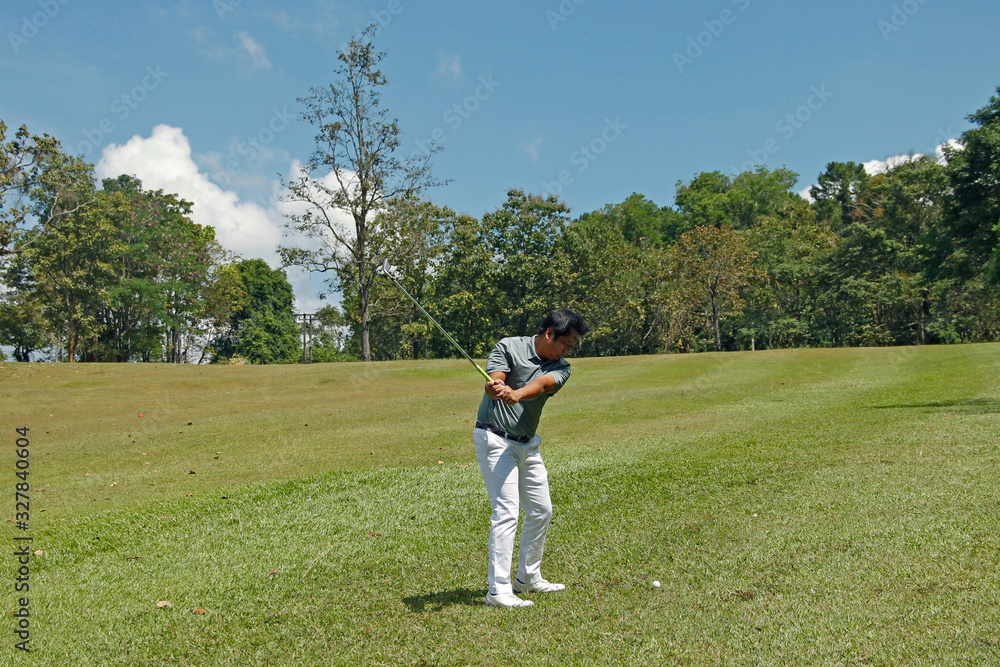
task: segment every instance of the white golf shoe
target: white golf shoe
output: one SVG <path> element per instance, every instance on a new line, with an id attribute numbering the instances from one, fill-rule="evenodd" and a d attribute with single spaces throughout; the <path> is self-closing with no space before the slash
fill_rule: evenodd
<path id="1" fill-rule="evenodd" d="M 564 584 L 552 583 L 542 579 L 529 583 L 524 583 L 516 578 L 512 585 L 514 591 L 518 593 L 534 592 L 549 593 L 561 591 L 567 587 Z"/>
<path id="2" fill-rule="evenodd" d="M 533 602 L 519 598 L 512 594 L 497 594 L 487 593 L 485 600 L 485 605 L 493 607 L 510 608 L 528 607 L 533 606 Z"/>

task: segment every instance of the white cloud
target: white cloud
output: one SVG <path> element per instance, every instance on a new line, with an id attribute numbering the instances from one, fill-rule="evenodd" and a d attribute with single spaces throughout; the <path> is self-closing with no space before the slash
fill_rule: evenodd
<path id="1" fill-rule="evenodd" d="M 865 170 L 870 175 L 875 175 L 887 171 L 905 163 L 916 160 L 925 156 L 919 153 L 913 154 L 892 156 L 883 161 L 877 160 L 872 160 L 864 163 Z M 959 140 L 952 138 L 947 140 L 935 148 L 935 156 L 939 163 L 945 164 L 945 156 L 944 151 L 945 145 L 954 149 L 961 149 L 962 145 Z"/>
<path id="2" fill-rule="evenodd" d="M 923 157 L 923 155 L 918 153 L 913 154 L 893 156 L 883 161 L 877 160 L 871 160 L 863 164 L 866 172 L 871 176 L 882 173 L 899 166 Z"/>
<path id="3" fill-rule="evenodd" d="M 104 150 L 96 168 L 97 178 L 113 178 L 123 174 L 134 175 L 142 181 L 144 189 L 153 190 L 161 189 L 193 203 L 191 219 L 198 224 L 215 227 L 217 240 L 226 249 L 246 258 L 262 258 L 272 267 L 280 267 L 280 260 L 276 251 L 277 245 L 312 245 L 318 241 L 297 236 L 283 235 L 286 214 L 306 212 L 307 204 L 278 201 L 286 193 L 279 181 L 273 180 L 263 185 L 270 188 L 270 205 L 265 207 L 253 202 L 242 201 L 238 193 L 221 187 L 199 169 L 199 162 L 210 169 L 212 160 L 203 157 L 197 162 L 182 128 L 162 124 L 155 127 L 149 137 L 134 136 L 122 145 L 110 144 Z M 296 295 L 296 312 L 314 312 L 327 303 L 339 301 L 339 294 L 332 294 L 328 302 L 317 299 L 326 276 L 291 267 L 284 269 Z M 347 213 L 335 212 L 334 218 L 349 239 L 354 235 L 353 221 Z M 303 166 L 297 161 L 291 161 L 287 173 L 290 177 L 299 173 Z M 327 187 L 336 187 L 336 180 L 332 172 L 319 180 Z"/>
<path id="4" fill-rule="evenodd" d="M 437 55 L 438 62 L 436 72 L 440 76 L 444 77 L 453 83 L 459 81 L 464 75 L 460 54 L 450 55 L 439 52 Z"/>
<path id="5" fill-rule="evenodd" d="M 245 257 L 260 257 L 277 267 L 277 257 L 275 249 L 281 238 L 282 213 L 274 207 L 266 209 L 255 203 L 241 201 L 236 192 L 223 189 L 201 173 L 193 158 L 189 142 L 182 129 L 162 124 L 154 128 L 149 139 L 136 135 L 123 145 L 111 144 L 105 148 L 96 169 L 99 178 L 114 177 L 123 174 L 133 175 L 140 179 L 146 189 L 161 189 L 193 203 L 192 218 L 195 223 L 215 227 L 217 239 L 224 247 Z"/>
<path id="6" fill-rule="evenodd" d="M 266 54 L 263 46 L 252 38 L 247 32 L 239 31 L 234 36 L 235 39 L 250 58 L 252 65 L 257 68 L 263 69 L 267 69 L 271 68 L 271 63 Z"/>
<path id="7" fill-rule="evenodd" d="M 955 150 L 961 150 L 965 147 L 959 140 L 952 138 L 937 146 L 935 150 L 935 154 L 939 162 L 943 164 L 947 162 L 944 151 L 945 147 Z"/>

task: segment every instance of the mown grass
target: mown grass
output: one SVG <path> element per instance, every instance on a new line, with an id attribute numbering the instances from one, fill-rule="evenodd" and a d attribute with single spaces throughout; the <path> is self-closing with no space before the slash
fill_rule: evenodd
<path id="1" fill-rule="evenodd" d="M 489 505 L 469 439 L 481 385 L 463 361 L 263 367 L 0 365 L 0 394 L 12 452 L 15 425 L 32 428 L 32 546 L 44 552 L 32 560 L 32 656 L 15 655 L 10 630 L 0 654 L 24 663 L 81 665 L 466 664 L 1000 664 L 998 482 L 1000 406 L 1000 344 L 950 347 L 795 351 L 575 360 L 572 381 L 547 405 L 541 428 L 556 510 L 546 549 L 545 574 L 570 586 L 564 594 L 532 596 L 536 607 L 511 612 L 483 608 Z M 8 627 L 14 627 L 13 559 L 9 558 L 3 600 Z M 13 456 L 7 455 L 8 484 L 13 490 Z"/>

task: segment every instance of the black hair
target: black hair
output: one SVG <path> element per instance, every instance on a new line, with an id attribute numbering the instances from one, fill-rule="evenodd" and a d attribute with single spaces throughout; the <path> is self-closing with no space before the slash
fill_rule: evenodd
<path id="1" fill-rule="evenodd" d="M 568 308 L 561 308 L 563 309 L 554 310 L 549 313 L 539 327 L 537 335 L 544 335 L 548 329 L 553 329 L 556 339 L 566 335 L 572 330 L 577 331 L 581 336 L 589 332 L 590 328 L 578 313 Z"/>

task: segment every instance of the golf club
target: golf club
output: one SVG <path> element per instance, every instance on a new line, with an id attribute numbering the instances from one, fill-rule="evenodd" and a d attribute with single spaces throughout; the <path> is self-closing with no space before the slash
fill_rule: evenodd
<path id="1" fill-rule="evenodd" d="M 382 264 L 377 270 L 379 274 L 389 278 L 406 296 L 410 298 L 417 307 L 465 357 L 488 382 L 495 381 L 486 372 L 448 333 L 419 303 L 389 272 L 389 260 L 385 259 Z"/>

